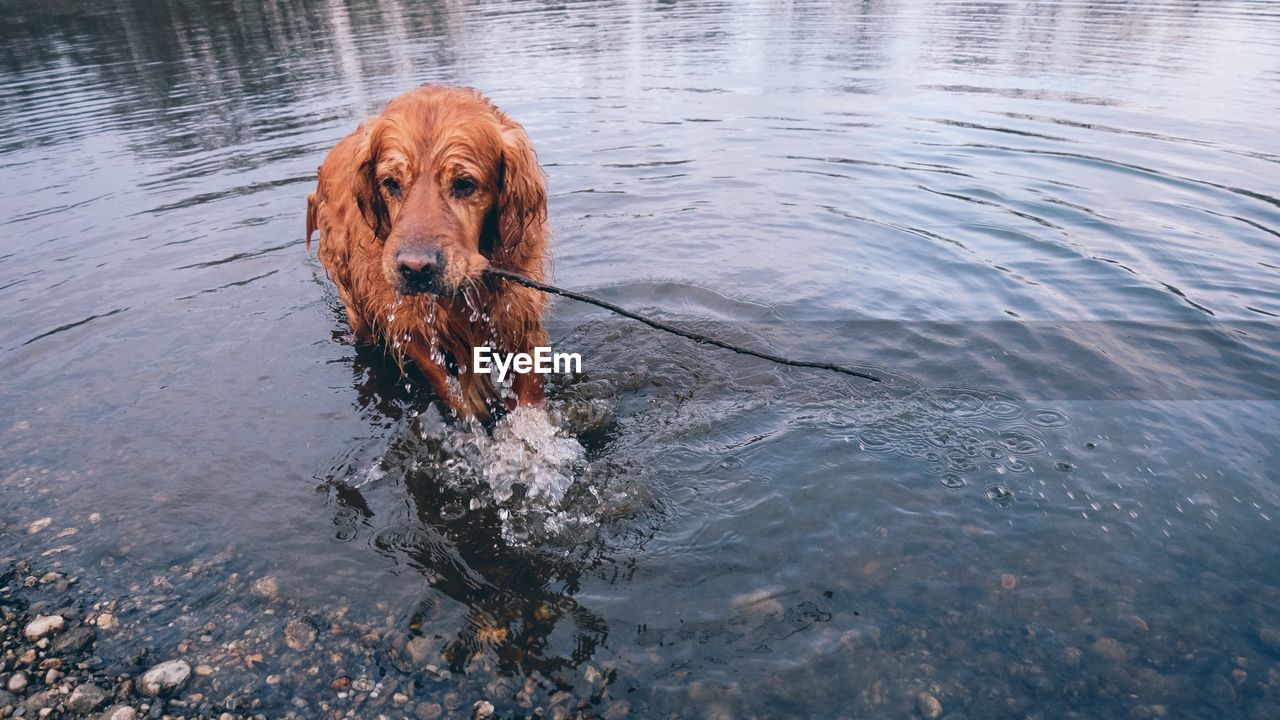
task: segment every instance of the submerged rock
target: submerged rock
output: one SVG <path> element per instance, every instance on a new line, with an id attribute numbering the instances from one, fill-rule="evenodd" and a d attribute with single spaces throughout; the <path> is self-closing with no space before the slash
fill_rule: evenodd
<path id="1" fill-rule="evenodd" d="M 1121 642 L 1109 637 L 1103 637 L 1094 642 L 1091 647 L 1094 652 L 1103 657 L 1114 662 L 1121 662 L 1128 659 L 1129 654 L 1127 649 Z"/>
<path id="2" fill-rule="evenodd" d="M 63 655 L 80 651 L 92 644 L 96 636 L 95 630 L 88 626 L 81 626 L 65 633 L 52 643 L 50 650 L 54 655 Z"/>
<path id="3" fill-rule="evenodd" d="M 302 651 L 310 647 L 317 638 L 317 630 L 309 621 L 299 619 L 291 621 L 285 626 L 284 633 L 287 646 L 296 651 Z"/>
<path id="4" fill-rule="evenodd" d="M 423 636 L 418 636 L 409 641 L 406 648 L 411 661 L 415 665 L 420 666 L 424 665 L 434 657 L 435 645 L 431 639 Z"/>
<path id="5" fill-rule="evenodd" d="M 48 708 L 53 708 L 59 703 L 59 695 L 57 689 L 48 689 L 29 696 L 25 702 L 28 711 L 39 711 Z"/>
<path id="6" fill-rule="evenodd" d="M 920 714 L 926 720 L 935 720 L 941 716 L 943 710 L 940 701 L 933 695 L 926 692 L 922 692 L 917 697 L 917 707 Z"/>
<path id="7" fill-rule="evenodd" d="M 39 616 L 30 622 L 25 628 L 24 633 L 25 637 L 30 640 L 37 640 L 48 635 L 59 632 L 65 627 L 65 619 L 60 615 L 50 615 L 48 616 Z"/>
<path id="8" fill-rule="evenodd" d="M 252 591 L 254 594 L 267 599 L 276 599 L 279 594 L 279 587 L 278 582 L 274 576 L 267 575 L 254 582 L 252 586 Z"/>
<path id="9" fill-rule="evenodd" d="M 185 684 L 191 673 L 191 667 L 187 662 L 180 660 L 171 660 L 159 664 L 150 669 L 143 675 L 138 684 L 138 690 L 142 695 L 154 696 L 173 691 Z"/>
<path id="10" fill-rule="evenodd" d="M 107 692 L 93 684 L 84 684 L 75 688 L 66 702 L 67 709 L 77 712 L 86 713 L 95 709 L 107 701 L 108 697 Z"/>
<path id="11" fill-rule="evenodd" d="M 132 707 L 125 705 L 114 705 L 109 707 L 99 716 L 99 720 L 135 720 L 137 717 L 137 713 Z"/>

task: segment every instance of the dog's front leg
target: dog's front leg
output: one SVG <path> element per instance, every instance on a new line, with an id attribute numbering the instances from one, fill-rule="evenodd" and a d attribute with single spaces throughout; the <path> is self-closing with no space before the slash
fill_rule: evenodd
<path id="1" fill-rule="evenodd" d="M 513 396 L 506 399 L 507 410 L 513 410 L 519 406 L 540 404 L 544 399 L 543 377 L 535 372 L 526 373 L 516 373 L 512 381 Z"/>
<path id="2" fill-rule="evenodd" d="M 476 414 L 474 408 L 469 407 L 465 401 L 447 381 L 448 375 L 447 370 L 443 368 L 434 361 L 426 349 L 415 344 L 410 344 L 406 352 L 413 364 L 426 378 L 435 395 L 451 409 L 460 415 Z"/>
<path id="3" fill-rule="evenodd" d="M 511 380 L 512 397 L 507 397 L 507 410 L 513 410 L 522 405 L 539 405 L 544 398 L 543 385 L 543 377 L 533 370 L 526 373 L 518 373 Z M 539 347 L 547 347 L 549 344 L 546 332 L 539 328 L 525 335 L 524 341 L 520 342 L 520 351 L 531 357 L 537 355 Z"/>

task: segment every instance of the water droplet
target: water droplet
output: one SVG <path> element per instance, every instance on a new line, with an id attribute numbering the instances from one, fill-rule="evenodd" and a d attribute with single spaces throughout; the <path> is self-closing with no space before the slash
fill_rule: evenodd
<path id="1" fill-rule="evenodd" d="M 998 506 L 1002 508 L 1008 508 L 1014 503 L 1014 495 L 1008 488 L 1002 485 L 991 485 L 986 490 L 986 497 L 994 502 Z"/>
<path id="2" fill-rule="evenodd" d="M 1029 423 L 1037 427 L 1048 428 L 1057 428 L 1064 427 L 1070 424 L 1070 419 L 1066 414 L 1057 410 L 1046 408 L 1038 408 L 1032 410 L 1029 414 L 1027 420 Z"/>
<path id="3" fill-rule="evenodd" d="M 1000 433 L 1000 441 L 1010 453 L 1017 455 L 1031 455 L 1038 454 L 1044 451 L 1046 447 L 1045 442 L 1037 436 L 1025 431 L 1013 429 Z"/>

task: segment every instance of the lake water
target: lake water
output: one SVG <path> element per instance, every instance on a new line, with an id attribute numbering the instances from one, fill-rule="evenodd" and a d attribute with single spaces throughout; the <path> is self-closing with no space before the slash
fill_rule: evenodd
<path id="1" fill-rule="evenodd" d="M 613 717 L 1075 717 L 1280 718 L 1280 145 L 1280 10 L 1269 2 L 939 2 L 628 3 L 170 2 L 128 0 L 111 4 L 23 3 L 0 12 L 0 357 L 0 509 L 8 553 L 36 557 L 119 603 L 128 635 L 98 637 L 107 667 L 178 655 L 213 664 L 242 633 L 277 634 L 288 617 L 317 617 L 322 649 L 361 639 L 360 660 L 292 660 L 288 649 L 190 683 L 221 711 L 228 681 L 269 716 L 426 716 L 438 696 L 464 714 L 485 698 L 505 717 L 558 707 Z M 553 383 L 550 406 L 561 433 L 508 427 L 504 438 L 440 422 L 424 390 L 402 379 L 379 351 L 352 347 L 336 295 L 303 240 L 305 198 L 325 151 L 393 96 L 426 81 L 476 86 L 526 126 L 548 175 L 556 283 L 762 350 L 874 370 L 884 383 L 774 365 L 683 341 L 567 300 L 553 306 L 554 346 L 583 355 L 584 375 Z M 559 503 L 493 502 L 491 489 L 529 479 L 568 487 Z M 329 686 L 344 673 L 400 689 L 396 704 Z M 45 516 L 52 529 L 28 535 L 27 524 Z"/>

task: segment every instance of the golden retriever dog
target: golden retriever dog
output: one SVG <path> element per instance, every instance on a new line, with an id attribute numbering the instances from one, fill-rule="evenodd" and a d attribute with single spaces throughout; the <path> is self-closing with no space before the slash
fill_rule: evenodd
<path id="1" fill-rule="evenodd" d="M 540 292 L 484 275 L 489 266 L 543 280 L 549 241 L 547 222 L 545 179 L 525 130 L 474 89 L 426 85 L 393 99 L 379 116 L 367 121 L 335 146 L 319 169 L 317 190 L 309 195 L 306 223 L 308 249 L 313 231 L 320 230 L 319 259 L 338 291 L 357 342 L 382 344 L 404 371 L 406 359 L 424 375 L 435 393 L 460 415 L 486 419 L 518 405 L 539 403 L 544 396 L 540 375 L 517 372 L 505 389 L 469 368 L 475 347 L 487 346 L 500 353 L 533 353 L 535 347 L 548 345 L 543 321 L 546 299 Z"/>

